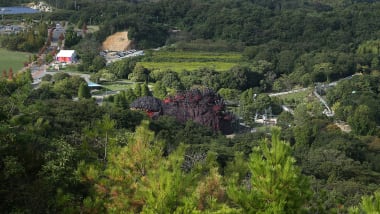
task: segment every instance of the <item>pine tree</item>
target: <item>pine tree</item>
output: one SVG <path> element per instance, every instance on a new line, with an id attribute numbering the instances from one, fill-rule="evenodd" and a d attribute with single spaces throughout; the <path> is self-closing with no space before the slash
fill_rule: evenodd
<path id="1" fill-rule="evenodd" d="M 191 190 L 190 194 L 183 196 L 184 205 L 177 207 L 175 213 L 187 214 L 200 213 L 218 213 L 222 214 L 243 213 L 241 209 L 234 207 L 230 207 L 228 201 L 229 203 L 226 193 L 226 188 L 225 183 L 223 177 L 219 173 L 219 168 L 216 160 L 217 156 L 215 153 L 209 152 L 205 160 L 197 163 L 192 168 L 189 174 L 190 178 L 194 181 L 189 185 L 188 189 Z"/>
<path id="2" fill-rule="evenodd" d="M 126 90 L 125 93 L 126 98 L 128 103 L 132 103 L 137 97 L 133 90 L 133 89 L 130 88 Z"/>
<path id="3" fill-rule="evenodd" d="M 145 82 L 146 83 L 142 84 L 141 89 L 141 97 L 146 96 L 150 96 L 150 91 L 147 83 Z"/>
<path id="4" fill-rule="evenodd" d="M 310 196 L 310 191 L 307 179 L 301 174 L 299 169 L 295 165 L 295 160 L 291 155 L 291 148 L 288 143 L 279 140 L 280 133 L 279 129 L 273 129 L 272 134 L 272 142 L 270 143 L 266 140 L 262 141 L 260 147 L 255 147 L 250 157 L 248 164 L 250 177 L 244 180 L 238 180 L 238 173 L 230 181 L 227 192 L 229 197 L 238 205 L 243 208 L 245 213 L 300 213 L 305 204 Z"/>
<path id="5" fill-rule="evenodd" d="M 166 97 L 167 93 L 166 87 L 165 87 L 161 81 L 157 81 L 154 85 L 153 91 L 153 95 L 158 98 L 163 99 Z"/>
<path id="6" fill-rule="evenodd" d="M 89 88 L 87 84 L 85 83 L 81 83 L 78 90 L 78 98 L 81 99 L 86 99 L 91 98 L 91 93 Z"/>
<path id="7" fill-rule="evenodd" d="M 138 84 L 135 84 L 134 93 L 136 96 L 137 97 L 141 97 L 142 95 L 142 88 L 140 83 L 136 83 Z"/>
<path id="8" fill-rule="evenodd" d="M 93 194 L 85 199 L 84 203 L 86 208 L 91 212 L 95 209 L 100 211 L 100 213 L 131 213 L 140 212 L 145 203 L 144 197 L 138 196 L 136 194 L 146 181 L 148 175 L 152 169 L 157 169 L 160 165 L 162 156 L 162 152 L 159 144 L 154 141 L 154 132 L 149 130 L 149 121 L 143 121 L 141 125 L 137 127 L 135 132 L 130 138 L 127 145 L 123 147 L 115 146 L 107 150 L 108 158 L 105 168 L 97 166 L 86 166 L 82 163 L 79 170 L 83 180 L 93 184 Z"/>
<path id="9" fill-rule="evenodd" d="M 380 191 L 376 191 L 373 196 L 366 196 L 362 197 L 362 200 L 358 207 L 352 207 L 349 209 L 349 213 L 352 214 L 368 213 L 369 214 L 376 213 L 380 213 Z"/>
<path id="10" fill-rule="evenodd" d="M 188 190 L 187 190 L 191 185 L 192 181 L 191 176 L 188 176 L 181 168 L 185 151 L 185 146 L 180 146 L 176 151 L 170 154 L 168 158 L 163 158 L 160 163 L 158 169 L 153 169 L 148 173 L 147 178 L 139 190 L 137 194 L 146 203 L 141 213 L 172 213 L 179 207 L 183 205 L 183 201 L 182 198 L 187 194 Z"/>
<path id="11" fill-rule="evenodd" d="M 115 96 L 115 101 L 114 99 L 115 106 L 125 109 L 127 109 L 129 107 L 128 102 L 126 97 L 126 93 L 125 91 L 121 91 L 120 93 Z"/>
<path id="12" fill-rule="evenodd" d="M 376 123 L 372 119 L 376 116 L 371 113 L 371 112 L 370 108 L 368 106 L 364 105 L 359 105 L 355 110 L 353 114 L 348 117 L 348 122 L 350 125 L 354 133 L 358 135 L 370 135 L 374 133 L 376 129 Z"/>

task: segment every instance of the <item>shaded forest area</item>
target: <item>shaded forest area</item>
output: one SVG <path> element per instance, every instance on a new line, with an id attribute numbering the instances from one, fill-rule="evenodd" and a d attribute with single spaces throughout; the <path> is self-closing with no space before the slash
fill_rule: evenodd
<path id="1" fill-rule="evenodd" d="M 1 210 L 7 212 L 39 213 L 43 212 L 66 213 L 122 212 L 161 213 L 245 213 L 270 212 L 297 213 L 301 212 L 318 213 L 359 212 L 377 209 L 374 200 L 379 200 L 378 194 L 360 199 L 365 195 L 369 195 L 379 189 L 380 170 L 378 166 L 380 138 L 361 132 L 372 128 L 370 108 L 351 103 L 354 113 L 347 115 L 349 123 L 359 128 L 351 133 L 344 133 L 317 109 L 313 110 L 307 104 L 300 104 L 292 115 L 286 112 L 281 113 L 278 125 L 281 129 L 273 129 L 270 141 L 267 132 L 237 134 L 232 140 L 209 128 L 193 122 L 178 123 L 175 118 L 163 116 L 151 121 L 144 113 L 129 110 L 128 102 L 124 102 L 131 92 L 124 92 L 114 96 L 113 102 L 106 102 L 100 107 L 93 99 L 82 96 L 84 84 L 80 77 L 64 74 L 53 76 L 53 80 L 45 80 L 39 89 L 31 89 L 31 73 L 25 72 L 16 75 L 12 78 L 7 77 L 0 80 L 0 97 L 2 104 L 0 110 L 0 184 Z M 345 92 L 339 89 L 349 84 L 356 89 L 368 84 L 373 90 L 379 86 L 379 77 L 358 76 L 341 84 L 331 92 L 330 99 L 340 103 L 349 102 L 349 96 L 361 96 L 357 94 L 336 95 Z M 261 103 L 268 102 L 268 96 L 260 94 L 259 102 L 248 103 L 250 109 L 258 108 Z M 138 97 L 148 95 L 140 88 L 133 93 Z M 71 99 L 78 94 L 78 102 Z"/>
<path id="2" fill-rule="evenodd" d="M 367 213 L 378 212 L 380 181 L 380 133 L 378 127 L 380 123 L 380 80 L 379 63 L 380 3 L 376 1 L 265 1 L 164 0 L 160 1 L 103 1 L 99 0 L 55 1 L 47 1 L 58 8 L 54 13 L 43 15 L 46 20 L 68 20 L 82 28 L 83 23 L 100 25 L 100 30 L 72 44 L 79 52 L 84 70 L 95 72 L 105 66 L 96 49 L 105 37 L 117 31 L 126 29 L 141 49 L 167 45 L 169 50 L 234 51 L 244 52 L 244 65 L 235 67 L 227 72 L 217 72 L 207 67 L 193 72 L 151 71 L 135 64 L 140 60 L 149 60 L 149 56 L 122 61 L 105 68 L 118 77 L 144 82 L 109 98 L 100 106 L 89 96 L 84 79 L 63 73 L 44 77 L 38 89 L 32 89 L 30 72 L 4 75 L 0 79 L 0 196 L 0 210 L 7 213 L 110 213 L 114 212 L 171 213 Z M 237 103 L 245 123 L 251 124 L 256 113 L 262 113 L 270 107 L 278 116 L 278 129 L 259 131 L 255 133 L 237 133 L 234 138 L 229 138 L 209 128 L 190 121 L 179 123 L 174 118 L 166 116 L 151 121 L 144 113 L 129 110 L 129 106 L 135 98 L 152 95 L 164 99 L 168 93 L 166 87 L 180 91 L 194 86 L 211 87 L 228 100 Z M 279 91 L 297 86 L 314 86 L 314 82 L 330 82 L 357 72 L 362 74 L 341 81 L 334 87 L 322 91 L 336 114 L 334 119 L 324 116 L 319 102 L 307 101 L 294 104 L 294 115 L 280 110 L 281 101 L 262 92 Z M 337 121 L 345 121 L 353 130 L 347 134 L 338 127 Z M 37 34 L 25 33 L 23 41 L 37 41 L 36 36 L 46 34 L 41 32 Z M 153 93 L 149 89 L 147 80 L 154 81 Z M 0 1 L 5 6 L 9 1 Z"/>
<path id="3" fill-rule="evenodd" d="M 128 30 L 130 39 L 134 41 L 138 49 L 157 48 L 165 45 L 172 50 L 229 51 L 236 51 L 243 52 L 244 57 L 243 61 L 251 67 L 267 67 L 276 83 L 271 82 L 265 89 L 284 90 L 296 85 L 308 86 L 316 82 L 333 81 L 350 75 L 356 72 L 366 72 L 379 69 L 379 42 L 378 38 L 380 26 L 380 3 L 376 1 L 279 1 L 207 1 L 187 0 L 175 1 L 171 0 L 151 1 L 95 1 L 76 0 L 78 1 L 59 1 L 61 5 L 54 13 L 44 15 L 46 20 L 68 20 L 80 29 L 85 25 L 99 25 L 100 30 L 85 41 L 80 42 L 76 47 L 85 63 L 90 65 L 96 55 L 85 48 L 89 46 L 100 47 L 101 42 L 108 36 L 119 31 Z M 84 65 L 83 69 L 87 71 L 89 66 Z"/>

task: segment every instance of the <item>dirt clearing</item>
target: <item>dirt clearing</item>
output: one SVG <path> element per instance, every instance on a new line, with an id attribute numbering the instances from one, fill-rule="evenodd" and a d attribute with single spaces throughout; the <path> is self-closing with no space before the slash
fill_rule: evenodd
<path id="1" fill-rule="evenodd" d="M 133 42 L 128 39 L 128 32 L 126 31 L 122 32 L 118 32 L 110 36 L 103 42 L 102 47 L 103 50 L 114 51 L 125 51 L 131 49 L 132 43 Z"/>

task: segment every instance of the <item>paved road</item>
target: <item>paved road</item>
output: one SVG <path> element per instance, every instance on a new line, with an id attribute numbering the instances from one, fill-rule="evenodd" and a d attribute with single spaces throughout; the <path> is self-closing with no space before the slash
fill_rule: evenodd
<path id="1" fill-rule="evenodd" d="M 296 89 L 288 91 L 283 92 L 273 93 L 269 94 L 270 97 L 280 96 L 288 94 L 296 93 L 305 91 L 309 89 L 310 88 L 302 88 L 300 89 Z"/>
<path id="2" fill-rule="evenodd" d="M 300 89 L 296 89 L 288 91 L 281 92 L 275 93 L 270 93 L 269 96 L 272 97 L 284 95 L 289 94 L 296 93 L 308 90 L 310 88 L 302 88 Z M 336 86 L 338 83 L 339 82 L 343 80 L 350 79 L 355 76 L 360 75 L 362 74 L 354 74 L 347 77 L 343 78 L 342 78 L 338 80 L 327 84 L 322 84 L 326 86 L 332 87 Z"/>
<path id="3" fill-rule="evenodd" d="M 323 114 L 327 115 L 329 117 L 334 116 L 334 112 L 332 110 L 328 105 L 326 101 L 318 94 L 316 88 L 319 86 L 315 86 L 313 92 L 313 93 L 326 108 L 323 112 Z M 288 94 L 296 93 L 308 90 L 310 88 L 303 88 L 299 89 L 296 89 L 288 91 L 283 92 L 273 93 L 269 94 L 270 97 L 280 96 Z M 355 76 L 358 75 L 362 75 L 360 74 L 354 74 L 349 76 L 327 84 L 323 84 L 322 87 L 335 87 L 340 81 L 350 79 Z M 290 112 L 292 115 L 294 112 L 294 111 L 288 107 L 283 105 L 283 107 L 282 105 L 283 110 Z"/>

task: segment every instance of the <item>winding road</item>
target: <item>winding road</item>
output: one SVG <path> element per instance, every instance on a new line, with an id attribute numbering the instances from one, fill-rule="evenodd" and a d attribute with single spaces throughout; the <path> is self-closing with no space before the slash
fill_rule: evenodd
<path id="1" fill-rule="evenodd" d="M 323 99 L 321 95 L 318 94 L 317 89 L 318 86 L 315 86 L 313 92 L 313 93 L 325 107 L 324 111 L 322 113 L 329 117 L 335 116 L 333 110 L 329 107 L 327 102 Z M 274 97 L 279 96 L 296 93 L 306 91 L 310 88 L 302 88 L 300 89 L 296 89 L 288 91 L 283 92 L 273 93 L 269 94 L 270 97 Z M 360 75 L 362 74 L 354 74 L 349 76 L 327 84 L 323 84 L 322 87 L 335 87 L 340 81 L 350 79 L 355 76 Z M 292 114 L 294 114 L 294 111 L 290 108 L 284 105 L 282 105 L 282 109 Z"/>

